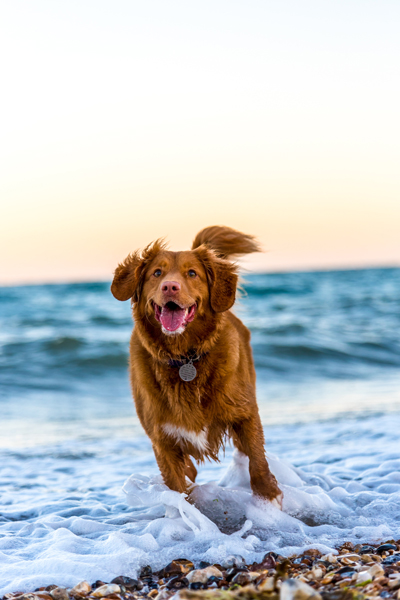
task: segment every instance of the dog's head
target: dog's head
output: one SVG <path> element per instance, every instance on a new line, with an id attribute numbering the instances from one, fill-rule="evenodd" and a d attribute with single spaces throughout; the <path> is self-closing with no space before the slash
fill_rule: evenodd
<path id="1" fill-rule="evenodd" d="M 212 316 L 229 310 L 234 305 L 238 277 L 233 263 L 220 257 L 206 245 L 202 245 L 193 250 L 178 252 L 168 251 L 162 241 L 157 241 L 150 245 L 141 253 L 137 252 L 130 255 L 116 269 L 111 289 L 114 296 L 121 301 L 131 299 L 134 305 L 135 319 L 146 319 L 151 326 L 158 329 L 166 336 L 179 336 L 188 328 L 197 329 L 197 324 Z"/>

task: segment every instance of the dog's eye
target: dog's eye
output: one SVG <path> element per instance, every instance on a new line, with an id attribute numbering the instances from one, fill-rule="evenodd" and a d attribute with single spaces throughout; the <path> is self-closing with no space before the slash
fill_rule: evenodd
<path id="1" fill-rule="evenodd" d="M 160 277 L 162 273 L 161 269 L 156 269 L 156 271 L 152 274 L 156 277 Z"/>
<path id="2" fill-rule="evenodd" d="M 191 268 L 188 272 L 189 277 L 192 277 L 190 278 L 196 277 L 196 272 L 192 269 Z"/>

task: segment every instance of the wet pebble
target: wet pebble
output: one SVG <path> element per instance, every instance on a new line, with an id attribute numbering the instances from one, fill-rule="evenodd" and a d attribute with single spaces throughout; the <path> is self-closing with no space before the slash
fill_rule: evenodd
<path id="1" fill-rule="evenodd" d="M 342 546 L 341 548 L 344 549 L 351 550 L 351 552 L 354 548 L 354 544 L 351 542 L 345 542 Z"/>
<path id="2" fill-rule="evenodd" d="M 382 555 L 383 553 L 388 552 L 391 550 L 395 551 L 397 550 L 397 546 L 393 544 L 387 543 L 381 545 L 376 549 L 376 553 L 379 555 Z"/>
<path id="3" fill-rule="evenodd" d="M 384 574 L 384 570 L 382 566 L 380 564 L 376 563 L 367 571 L 374 577 L 378 577 L 383 575 Z"/>
<path id="4" fill-rule="evenodd" d="M 180 589 L 186 587 L 188 587 L 189 583 L 189 581 L 186 577 L 182 577 L 182 575 L 178 575 L 173 577 L 168 581 L 167 586 L 168 589 Z"/>
<path id="5" fill-rule="evenodd" d="M 355 583 L 357 586 L 362 585 L 363 585 L 367 582 L 372 581 L 372 577 L 370 573 L 367 571 L 362 571 L 364 572 L 360 572 L 357 576 Z"/>
<path id="6" fill-rule="evenodd" d="M 152 568 L 148 565 L 143 567 L 142 566 L 139 577 L 141 579 L 147 578 L 152 576 L 153 572 L 152 573 Z"/>
<path id="7" fill-rule="evenodd" d="M 373 547 L 366 545 L 364 545 L 359 549 L 358 554 L 362 555 L 363 554 L 373 554 L 375 551 Z"/>
<path id="8" fill-rule="evenodd" d="M 389 575 L 388 587 L 393 590 L 400 588 L 400 573 L 397 573 Z"/>
<path id="9" fill-rule="evenodd" d="M 293 579 L 289 579 L 282 582 L 280 590 L 280 600 L 322 600 L 322 596 L 315 590 L 309 585 L 301 581 Z"/>
<path id="10" fill-rule="evenodd" d="M 246 565 L 245 561 L 243 557 L 239 555 L 229 555 L 222 564 L 222 567 L 228 569 L 228 568 L 246 566 Z"/>
<path id="11" fill-rule="evenodd" d="M 177 574 L 186 574 L 193 570 L 194 566 L 193 562 L 189 561 L 185 559 L 179 559 L 171 562 L 159 572 L 159 577 L 163 577 L 162 578 Z"/>
<path id="12" fill-rule="evenodd" d="M 200 582 L 197 581 L 189 584 L 189 589 L 194 590 L 199 590 L 204 588 L 204 584 Z"/>
<path id="13" fill-rule="evenodd" d="M 15 597 L 19 600 L 39 600 L 39 598 L 37 594 L 31 593 L 26 593 L 18 595 Z"/>
<path id="14" fill-rule="evenodd" d="M 400 553 L 395 553 L 393 554 L 388 556 L 383 559 L 382 564 L 385 565 L 391 565 L 400 561 Z"/>
<path id="15" fill-rule="evenodd" d="M 105 585 L 107 585 L 107 583 L 101 580 L 97 580 L 91 585 L 92 589 L 96 589 Z"/>
<path id="16" fill-rule="evenodd" d="M 240 573 L 248 571 L 248 568 L 244 566 L 240 567 L 233 567 L 227 570 L 225 576 L 226 580 L 228 581 L 232 581 L 235 576 Z"/>
<path id="17" fill-rule="evenodd" d="M 118 576 L 111 581 L 111 583 L 119 585 L 124 587 L 129 590 L 141 590 L 143 587 L 143 583 L 140 581 L 136 579 L 124 576 Z"/>
<path id="18" fill-rule="evenodd" d="M 344 575 L 348 576 L 350 573 L 352 574 L 356 572 L 352 566 L 344 566 L 337 570 L 336 573 L 340 575 Z"/>
<path id="19" fill-rule="evenodd" d="M 210 566 L 203 569 L 195 570 L 192 571 L 187 574 L 187 580 L 191 583 L 206 583 L 212 577 L 218 579 L 222 579 L 223 575 L 221 571 L 216 567 L 214 566 Z"/>
<path id="20" fill-rule="evenodd" d="M 75 597 L 80 598 L 78 597 L 83 597 L 89 594 L 92 590 L 91 585 L 86 580 L 83 581 L 79 583 L 70 590 L 70 594 Z"/>
<path id="21" fill-rule="evenodd" d="M 275 568 L 276 564 L 275 556 L 276 557 L 277 557 L 276 553 L 272 552 L 268 552 L 270 553 L 265 554 L 262 561 L 256 567 L 257 570 L 267 570 Z"/>
<path id="22" fill-rule="evenodd" d="M 321 561 L 322 560 L 331 564 L 335 564 L 338 562 L 338 558 L 335 554 L 331 553 L 321 557 Z"/>
<path id="23" fill-rule="evenodd" d="M 110 596 L 112 594 L 118 594 L 122 591 L 121 590 L 120 586 L 116 584 L 106 584 L 108 585 L 103 585 L 94 590 L 91 595 L 96 598 L 102 598 L 106 596 Z"/>
<path id="24" fill-rule="evenodd" d="M 50 593 L 50 594 L 53 599 L 54 600 L 69 600 L 69 595 L 66 588 L 56 587 L 48 592 Z"/>
<path id="25" fill-rule="evenodd" d="M 343 564 L 346 565 L 350 565 L 358 562 L 360 559 L 359 555 L 355 554 L 351 553 L 353 554 L 347 554 L 344 556 L 338 556 L 338 560 Z"/>
<path id="26" fill-rule="evenodd" d="M 240 586 L 244 586 L 254 581 L 260 576 L 260 572 L 241 571 L 236 574 L 231 581 L 233 585 L 234 584 L 239 584 Z"/>
<path id="27" fill-rule="evenodd" d="M 273 592 L 275 588 L 275 578 L 273 577 L 266 577 L 258 583 L 257 588 L 259 590 L 262 592 Z"/>

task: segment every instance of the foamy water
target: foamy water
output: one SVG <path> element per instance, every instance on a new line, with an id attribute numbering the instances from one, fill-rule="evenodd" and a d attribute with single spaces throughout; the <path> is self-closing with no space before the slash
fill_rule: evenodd
<path id="1" fill-rule="evenodd" d="M 128 304 L 119 304 L 110 295 L 106 283 L 0 289 L 0 594 L 18 590 L 25 591 L 53 583 L 72 586 L 82 579 L 108 581 L 119 575 L 135 576 L 144 564 L 159 569 L 175 557 L 221 562 L 234 553 L 248 561 L 260 560 L 267 550 L 289 555 L 314 546 L 327 553 L 343 541 L 378 542 L 400 537 L 400 269 L 343 273 L 252 276 L 239 314 L 251 328 L 258 379 L 258 396 L 270 464 L 284 491 L 283 511 L 254 499 L 250 493 L 247 460 L 228 447 L 220 463 L 207 463 L 200 468 L 198 482 L 188 499 L 166 488 L 160 479 L 151 446 L 135 416 L 129 390 L 126 363 L 131 324 Z"/>
<path id="2" fill-rule="evenodd" d="M 394 413 L 389 416 L 379 415 L 318 423 L 267 428 L 270 464 L 284 491 L 283 511 L 254 499 L 251 495 L 246 456 L 233 456 L 230 447 L 220 464 L 207 464 L 200 471 L 199 483 L 192 491 L 190 503 L 181 495 L 168 489 L 161 481 L 149 441 L 143 437 L 133 439 L 98 439 L 47 446 L 39 446 L 23 451 L 2 451 L 0 539 L 0 593 L 29 589 L 53 583 L 71 586 L 83 579 L 108 581 L 118 575 L 136 576 L 142 566 L 149 564 L 157 570 L 174 558 L 183 557 L 196 561 L 223 562 L 229 555 L 237 554 L 249 562 L 260 559 L 270 549 L 286 556 L 313 546 L 326 553 L 345 540 L 371 542 L 400 537 L 400 455 L 398 441 L 400 414 Z"/>

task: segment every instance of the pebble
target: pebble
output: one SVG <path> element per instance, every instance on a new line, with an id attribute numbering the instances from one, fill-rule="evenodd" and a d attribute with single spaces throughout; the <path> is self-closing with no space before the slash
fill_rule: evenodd
<path id="1" fill-rule="evenodd" d="M 384 570 L 380 564 L 377 563 L 373 565 L 368 571 L 372 577 L 376 577 L 380 576 L 384 574 Z"/>
<path id="2" fill-rule="evenodd" d="M 98 587 L 95 591 L 92 592 L 91 596 L 97 598 L 102 598 L 106 596 L 108 596 L 112 594 L 117 594 L 121 592 L 121 589 L 119 585 L 115 584 L 109 584 Z"/>
<path id="3" fill-rule="evenodd" d="M 195 570 L 188 573 L 186 579 L 191 583 L 207 583 L 210 577 L 215 577 L 219 579 L 223 579 L 223 575 L 221 571 L 217 567 L 213 566 L 210 566 L 203 569 Z"/>
<path id="4" fill-rule="evenodd" d="M 355 583 L 357 585 L 364 585 L 368 582 L 372 581 L 372 577 L 370 573 L 367 571 L 363 571 L 358 574 Z"/>
<path id="5" fill-rule="evenodd" d="M 317 580 L 322 579 L 325 573 L 325 571 L 323 568 L 319 567 L 316 567 L 311 570 L 312 579 Z"/>
<path id="6" fill-rule="evenodd" d="M 328 562 L 332 564 L 336 564 L 338 561 L 338 560 L 337 556 L 331 553 L 321 557 L 321 560 Z"/>
<path id="7" fill-rule="evenodd" d="M 275 558 L 276 554 L 272 552 L 266 553 L 262 561 L 257 565 L 257 569 L 262 570 L 267 570 L 275 568 L 276 564 L 276 562 Z"/>
<path id="8" fill-rule="evenodd" d="M 390 574 L 389 576 L 389 580 L 388 584 L 389 588 L 394 590 L 400 588 L 400 573 L 396 573 L 394 574 Z"/>
<path id="9" fill-rule="evenodd" d="M 309 599 L 316 600 L 322 600 L 322 596 L 315 590 L 307 584 L 301 581 L 294 579 L 289 579 L 284 581 L 283 580 L 280 590 L 280 600 L 305 600 Z"/>
<path id="10" fill-rule="evenodd" d="M 172 577 L 167 584 L 167 588 L 170 589 L 178 589 L 189 586 L 189 581 L 186 577 L 182 577 L 182 575 L 179 575 Z"/>
<path id="11" fill-rule="evenodd" d="M 359 561 L 360 559 L 359 555 L 355 554 L 346 554 L 344 557 L 340 556 L 337 557 L 340 561 L 342 564 L 347 565 L 353 564 Z"/>
<path id="12" fill-rule="evenodd" d="M 397 546 L 393 544 L 387 543 L 381 545 L 376 549 L 376 553 L 380 555 L 385 552 L 389 552 L 391 550 L 395 551 L 397 550 Z"/>
<path id="13" fill-rule="evenodd" d="M 53 589 L 49 592 L 53 600 L 69 600 L 69 595 L 66 588 L 56 587 L 57 588 Z"/>
<path id="14" fill-rule="evenodd" d="M 123 586 L 129 590 L 141 590 L 143 587 L 143 583 L 140 581 L 136 579 L 124 576 L 120 576 L 115 578 L 111 581 L 111 583 Z"/>
<path id="15" fill-rule="evenodd" d="M 199 590 L 204 588 L 204 584 L 200 582 L 194 582 L 189 584 L 189 589 L 194 590 Z"/>
<path id="16" fill-rule="evenodd" d="M 382 560 L 382 564 L 387 565 L 391 565 L 400 561 L 400 553 L 395 553 L 386 557 Z"/>
<path id="17" fill-rule="evenodd" d="M 242 567 L 233 567 L 229 569 L 227 569 L 225 576 L 226 579 L 229 583 L 238 573 L 243 572 L 247 572 L 248 568 L 244 566 Z"/>
<path id="18" fill-rule="evenodd" d="M 243 557 L 239 555 L 229 555 L 222 564 L 223 567 L 227 569 L 232 567 L 239 566 L 246 566 L 245 561 Z"/>
<path id="19" fill-rule="evenodd" d="M 79 583 L 70 590 L 70 594 L 75 597 L 83 597 L 89 594 L 92 590 L 91 586 L 86 580 L 83 581 Z"/>
<path id="20" fill-rule="evenodd" d="M 185 574 L 185 575 L 194 569 L 194 563 L 185 559 L 177 559 L 170 563 L 159 572 L 159 577 L 167 577 L 174 574 Z"/>
<path id="21" fill-rule="evenodd" d="M 365 545 L 360 548 L 359 552 L 360 556 L 362 554 L 367 554 L 374 553 L 374 548 L 370 546 Z"/>
<path id="22" fill-rule="evenodd" d="M 146 566 L 145 566 L 141 569 L 139 577 L 142 579 L 147 577 L 151 577 L 153 573 L 152 570 L 152 568 L 148 565 Z"/>
<path id="23" fill-rule="evenodd" d="M 266 577 L 265 579 L 258 584 L 257 589 L 261 591 L 262 592 L 271 592 L 274 590 L 275 586 L 275 578 L 273 577 Z"/>
<path id="24" fill-rule="evenodd" d="M 91 585 L 92 589 L 96 589 L 102 586 L 107 585 L 107 583 L 101 580 L 97 580 Z"/>
<path id="25" fill-rule="evenodd" d="M 170 598 L 171 598 L 171 594 L 170 590 L 165 589 L 161 589 L 163 590 L 160 590 L 157 596 L 154 597 L 158 600 L 166 600 Z"/>
<path id="26" fill-rule="evenodd" d="M 258 572 L 241 571 L 236 574 L 231 581 L 232 584 L 238 584 L 241 586 L 247 585 L 257 579 L 260 575 L 260 573 Z"/>

